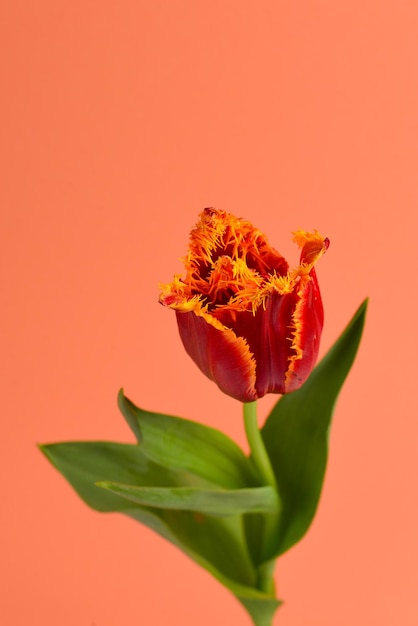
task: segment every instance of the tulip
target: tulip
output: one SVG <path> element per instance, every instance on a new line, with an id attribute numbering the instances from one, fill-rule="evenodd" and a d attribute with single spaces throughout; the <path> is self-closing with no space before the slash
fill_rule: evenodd
<path id="1" fill-rule="evenodd" d="M 269 393 L 285 394 L 298 389 L 309 375 L 317 359 L 323 323 L 323 308 L 314 265 L 329 246 L 329 240 L 314 232 L 296 231 L 293 238 L 301 250 L 300 265 L 291 271 L 283 256 L 270 246 L 265 235 L 248 221 L 214 208 L 206 208 L 200 215 L 196 227 L 191 231 L 189 249 L 184 261 L 186 273 L 184 278 L 177 274 L 171 283 L 162 285 L 159 302 L 176 311 L 179 333 L 186 351 L 204 374 L 216 383 L 223 392 L 243 402 L 251 402 Z"/>

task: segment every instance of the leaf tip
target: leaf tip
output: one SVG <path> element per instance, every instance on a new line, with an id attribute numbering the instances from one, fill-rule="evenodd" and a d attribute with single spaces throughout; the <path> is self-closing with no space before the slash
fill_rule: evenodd
<path id="1" fill-rule="evenodd" d="M 368 295 L 362 302 L 359 307 L 358 310 L 358 312 L 359 314 L 366 313 L 367 309 L 369 304 L 370 298 Z"/>
<path id="2" fill-rule="evenodd" d="M 366 315 L 369 303 L 369 297 L 366 297 L 361 303 L 356 311 L 347 327 L 347 328 L 353 327 L 357 324 L 360 324 L 362 330 L 364 326 L 365 322 Z"/>
<path id="3" fill-rule="evenodd" d="M 137 409 L 133 403 L 124 395 L 124 390 L 125 389 L 121 388 L 118 393 L 117 399 L 118 407 L 120 411 L 130 427 L 137 439 L 138 443 L 141 443 L 142 439 L 142 435 L 139 423 L 135 412 Z"/>
<path id="4" fill-rule="evenodd" d="M 52 461 L 52 457 L 49 450 L 50 446 L 51 445 L 45 444 L 36 444 L 37 447 L 42 454 L 50 461 Z"/>

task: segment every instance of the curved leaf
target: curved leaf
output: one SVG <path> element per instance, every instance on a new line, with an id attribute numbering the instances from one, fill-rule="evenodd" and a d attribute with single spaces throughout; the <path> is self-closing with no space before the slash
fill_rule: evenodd
<path id="1" fill-rule="evenodd" d="M 328 452 L 328 433 L 336 400 L 355 358 L 363 330 L 367 305 L 367 299 L 359 308 L 345 330 L 300 389 L 281 398 L 275 405 L 262 430 L 262 436 L 276 476 L 283 508 L 280 532 L 275 550 L 271 557 L 280 555 L 301 539 L 308 529 L 314 516 L 320 496 L 325 472 Z"/>
<path id="2" fill-rule="evenodd" d="M 257 574 L 248 553 L 241 516 L 235 515 L 224 518 L 216 518 L 210 515 L 180 510 L 171 510 L 137 504 L 109 490 L 98 487 L 95 483 L 106 481 L 124 482 L 141 487 L 149 485 L 171 487 L 182 484 L 184 477 L 182 473 L 162 467 L 152 462 L 143 455 L 140 446 L 105 442 L 68 442 L 39 446 L 46 457 L 68 481 L 87 504 L 98 511 L 118 511 L 144 524 L 175 545 L 201 566 L 207 570 L 236 596 L 259 626 L 270 625 L 273 613 L 281 603 L 273 597 L 256 589 Z"/>
<path id="3" fill-rule="evenodd" d="M 208 486 L 215 485 L 230 489 L 237 489 L 255 485 L 257 481 L 252 464 L 235 442 L 218 430 L 190 420 L 143 410 L 137 407 L 120 390 L 118 398 L 119 407 L 138 440 L 143 454 L 151 460 L 167 468 L 186 472 L 201 479 L 199 484 Z"/>
<path id="4" fill-rule="evenodd" d="M 79 495 L 90 507 L 101 512 L 122 511 L 132 506 L 118 496 L 97 487 L 94 483 L 110 479 L 119 482 L 137 485 L 160 486 L 175 486 L 182 483 L 182 475 L 178 472 L 170 471 L 152 462 L 142 454 L 137 446 L 117 443 L 94 441 L 80 441 L 49 444 L 40 446 L 41 451 L 55 467 L 67 480 Z"/>

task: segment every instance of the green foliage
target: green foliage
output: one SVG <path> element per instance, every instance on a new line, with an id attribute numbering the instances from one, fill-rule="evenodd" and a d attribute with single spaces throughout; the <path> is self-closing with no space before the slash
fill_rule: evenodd
<path id="1" fill-rule="evenodd" d="M 121 512 L 144 524 L 178 547 L 201 566 L 206 569 L 235 595 L 251 614 L 256 624 L 267 624 L 280 602 L 256 588 L 257 573 L 249 555 L 242 520 L 242 512 L 254 510 L 268 510 L 275 505 L 274 493 L 268 488 L 233 490 L 201 490 L 182 486 L 189 478 L 184 472 L 166 468 L 151 461 L 143 454 L 141 446 L 106 442 L 68 442 L 41 446 L 41 450 L 87 504 L 96 510 L 106 512 Z M 217 497 L 220 508 L 229 509 L 229 516 L 208 515 L 201 511 L 213 508 Z M 167 507 L 162 509 L 162 501 L 165 497 Z M 174 509 L 177 497 L 178 508 Z"/>
<path id="2" fill-rule="evenodd" d="M 367 300 L 359 308 L 343 333 L 326 355 L 313 371 L 308 379 L 300 389 L 281 398 L 275 405 L 262 430 L 263 439 L 275 473 L 282 504 L 281 521 L 274 553 L 269 556 L 274 558 L 286 551 L 303 537 L 312 522 L 320 497 L 327 462 L 329 429 L 336 400 L 354 360 L 362 334 L 367 306 Z"/>
<path id="3" fill-rule="evenodd" d="M 317 508 L 327 461 L 328 433 L 335 401 L 353 362 L 362 333 L 366 308 L 364 302 L 346 329 L 300 390 L 282 397 L 273 409 L 262 430 L 262 437 L 277 480 L 278 493 L 270 486 L 263 485 L 253 463 L 233 441 L 217 430 L 192 421 L 139 409 L 120 392 L 118 401 L 121 411 L 138 439 L 137 445 L 102 442 L 69 442 L 40 446 L 45 455 L 87 504 L 98 511 L 123 513 L 147 526 L 175 545 L 214 576 L 234 594 L 250 614 L 256 626 L 270 626 L 273 615 L 280 603 L 275 597 L 271 584 L 265 584 L 267 578 L 271 579 L 271 561 L 295 544 L 307 531 Z M 268 531 L 275 539 L 268 555 L 263 553 L 261 535 Z M 281 504 L 279 515 L 278 496 Z"/>
<path id="4" fill-rule="evenodd" d="M 151 460 L 167 468 L 188 472 L 193 483 L 197 478 L 200 485 L 218 486 L 230 489 L 241 488 L 256 484 L 257 478 L 251 463 L 237 444 L 220 431 L 196 422 L 177 417 L 146 411 L 137 407 L 120 390 L 118 398 L 119 408 L 136 437 L 145 456 Z"/>

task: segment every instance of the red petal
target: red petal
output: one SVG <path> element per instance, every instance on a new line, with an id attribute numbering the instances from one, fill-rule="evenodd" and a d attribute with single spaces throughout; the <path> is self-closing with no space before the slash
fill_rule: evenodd
<path id="1" fill-rule="evenodd" d="M 290 324 L 292 318 L 292 314 L 297 302 L 297 293 L 282 295 L 273 292 L 265 301 L 265 307 L 260 306 L 254 314 L 250 311 L 232 313 L 225 309 L 220 308 L 213 314 L 227 326 L 232 328 L 237 336 L 245 338 L 256 362 L 256 389 L 257 397 L 261 397 L 268 393 L 286 393 L 285 379 L 289 364 L 289 360 L 292 353 L 292 340 Z"/>
<path id="2" fill-rule="evenodd" d="M 298 331 L 294 334 L 294 347 L 293 354 L 296 350 L 302 354 L 302 358 L 291 358 L 286 376 L 285 385 L 285 391 L 290 392 L 299 388 L 308 377 L 317 360 L 324 318 L 322 302 L 316 275 L 315 271 L 313 268 L 310 273 L 310 278 L 298 293 L 298 300 L 292 315 L 291 326 Z"/>
<path id="3" fill-rule="evenodd" d="M 208 313 L 198 312 L 184 312 L 176 311 L 179 333 L 186 351 L 205 375 L 215 382 L 223 392 L 243 402 L 254 401 L 257 397 L 255 389 L 255 362 L 247 343 L 243 338 L 237 336 L 231 329 L 227 328 Z"/>
<path id="4" fill-rule="evenodd" d="M 287 393 L 298 389 L 307 378 L 317 359 L 319 344 L 323 323 L 323 309 L 315 272 L 312 268 L 310 277 L 302 277 L 303 282 L 297 284 L 293 292 L 282 295 L 273 292 L 266 300 L 264 309 L 261 305 L 254 315 L 248 311 L 232 313 L 221 308 L 213 313 L 225 325 L 232 328 L 237 337 L 245 337 L 256 362 L 256 394 L 258 398 L 268 393 Z"/>
<path id="5" fill-rule="evenodd" d="M 327 250 L 329 248 L 330 242 L 328 237 L 324 238 L 316 231 L 313 233 L 305 233 L 304 231 L 295 232 L 295 239 L 302 248 L 301 251 L 300 262 L 308 266 L 313 266 L 318 260 Z"/>
<path id="6" fill-rule="evenodd" d="M 284 295 L 273 293 L 266 303 L 265 310 L 261 307 L 257 312 L 260 335 L 255 356 L 257 364 L 256 375 L 256 387 L 258 396 L 262 397 L 267 393 L 286 393 L 285 378 L 288 366 L 292 343 L 290 336 L 289 321 L 296 302 L 296 294 L 292 293 Z"/>

